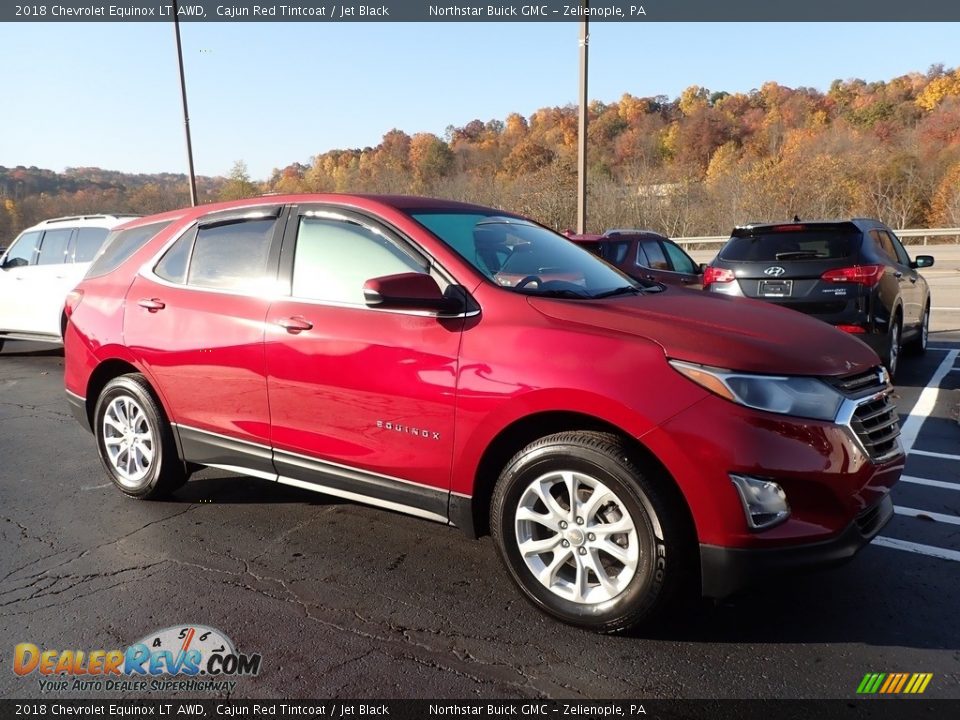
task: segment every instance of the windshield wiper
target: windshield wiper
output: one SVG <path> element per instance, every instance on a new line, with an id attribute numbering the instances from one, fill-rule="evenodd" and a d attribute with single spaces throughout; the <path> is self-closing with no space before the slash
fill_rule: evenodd
<path id="1" fill-rule="evenodd" d="M 529 292 L 522 290 L 519 292 L 534 297 L 568 298 L 577 299 L 586 299 L 593 296 L 567 289 L 550 289 L 548 290 L 538 291 L 534 290 Z"/>
<path id="2" fill-rule="evenodd" d="M 777 260 L 794 259 L 800 259 L 823 258 L 827 257 L 826 255 L 822 255 L 814 251 L 791 251 L 778 253 L 774 256 Z"/>
<path id="3" fill-rule="evenodd" d="M 644 291 L 641 287 L 632 286 L 622 286 L 590 296 L 594 299 L 597 299 L 609 297 L 625 294 L 630 294 L 637 295 Z"/>

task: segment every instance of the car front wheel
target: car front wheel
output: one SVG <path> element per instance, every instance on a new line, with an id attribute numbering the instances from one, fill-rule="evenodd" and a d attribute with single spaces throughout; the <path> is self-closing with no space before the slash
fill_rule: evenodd
<path id="1" fill-rule="evenodd" d="M 509 575 L 531 603 L 562 621 L 583 628 L 610 633 L 627 630 L 654 617 L 667 607 L 695 566 L 690 562 L 685 527 L 679 507 L 657 473 L 641 469 L 616 435 L 590 432 L 571 432 L 552 435 L 530 444 L 507 464 L 494 491 L 491 530 Z"/>
<path id="2" fill-rule="evenodd" d="M 128 496 L 143 499 L 152 499 L 165 496 L 182 485 L 187 479 L 185 468 L 177 455 L 171 430 L 143 375 L 131 374 L 116 378 L 107 384 L 98 398 L 94 412 L 96 437 L 101 462 L 116 487 Z"/>

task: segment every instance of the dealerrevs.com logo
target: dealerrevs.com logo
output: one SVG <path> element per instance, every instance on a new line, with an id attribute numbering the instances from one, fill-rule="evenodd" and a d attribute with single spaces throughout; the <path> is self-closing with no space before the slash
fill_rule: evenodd
<path id="1" fill-rule="evenodd" d="M 236 687 L 236 677 L 256 676 L 260 671 L 261 655 L 238 653 L 229 637 L 216 629 L 200 625 L 171 626 L 147 636 L 123 649 L 65 650 L 42 648 L 29 642 L 15 645 L 13 669 L 20 677 L 37 676 L 40 692 L 63 691 L 111 691 L 118 692 L 173 691 L 201 691 L 230 692 Z"/>

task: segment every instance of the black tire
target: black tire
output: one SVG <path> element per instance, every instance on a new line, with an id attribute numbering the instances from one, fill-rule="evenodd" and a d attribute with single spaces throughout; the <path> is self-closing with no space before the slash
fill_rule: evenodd
<path id="1" fill-rule="evenodd" d="M 918 334 L 906 347 L 913 355 L 924 355 L 927 349 L 929 333 L 930 307 L 929 299 L 923 313 Z"/>
<path id="2" fill-rule="evenodd" d="M 508 574 L 526 598 L 541 610 L 568 624 L 603 633 L 625 632 L 660 615 L 696 575 L 698 566 L 692 551 L 692 532 L 678 492 L 660 470 L 641 465 L 615 434 L 579 431 L 554 434 L 531 443 L 508 462 L 497 483 L 492 500 L 491 531 Z M 570 520 L 564 530 L 554 530 L 528 518 L 528 512 L 540 507 L 550 516 L 551 510 L 532 488 L 535 480 L 541 489 L 544 482 L 551 482 L 562 473 L 573 473 L 578 504 L 567 508 Z M 601 537 L 605 523 L 614 522 L 619 526 L 626 520 L 636 532 L 609 535 L 607 539 L 621 545 L 618 554 L 635 547 L 635 570 L 606 554 Z M 555 542 L 556 551 L 536 551 L 531 562 L 550 578 L 551 588 L 539 579 L 519 548 L 519 544 Z M 599 490 L 598 483 L 614 498 L 590 510 L 590 498 Z M 563 509 L 563 488 L 557 480 L 553 487 L 555 508 Z M 569 596 L 583 587 L 589 588 L 579 601 Z M 604 585 L 595 569 L 603 571 L 610 587 Z M 577 517 L 581 509 L 588 517 Z M 595 483 L 589 495 L 583 493 Z"/>
<path id="3" fill-rule="evenodd" d="M 882 358 L 883 363 L 889 374 L 891 380 L 894 380 L 898 371 L 902 354 L 902 327 L 899 313 L 894 319 L 888 330 L 887 337 L 886 349 Z"/>
<path id="4" fill-rule="evenodd" d="M 4 340 L 0 339 L 0 351 L 2 351 L 4 346 L 5 342 Z"/>
<path id="5" fill-rule="evenodd" d="M 184 464 L 178 457 L 171 427 L 144 377 L 139 374 L 129 374 L 112 379 L 104 388 L 97 400 L 94 415 L 94 430 L 101 462 L 116 487 L 128 496 L 140 499 L 155 499 L 167 496 L 185 483 L 188 477 Z M 145 449 L 150 450 L 150 460 L 146 459 Z M 126 425 L 127 431 L 120 431 L 120 425 Z M 108 451 L 108 435 L 112 449 Z M 129 440 L 131 446 L 124 445 Z"/>

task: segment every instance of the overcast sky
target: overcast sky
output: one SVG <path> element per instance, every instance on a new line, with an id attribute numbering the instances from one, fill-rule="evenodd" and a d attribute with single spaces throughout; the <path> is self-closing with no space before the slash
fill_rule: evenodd
<path id="1" fill-rule="evenodd" d="M 298 23 L 205 23 L 187 23 L 181 27 L 197 173 L 208 175 L 226 174 L 236 160 L 245 160 L 254 179 L 265 179 L 271 170 L 331 149 L 373 146 L 391 128 L 442 135 L 447 126 L 504 117 L 514 110 L 528 116 L 539 108 L 576 102 L 578 23 Z M 131 172 L 185 172 L 185 150 L 172 24 L 113 22 L 0 24 L 0 47 L 5 58 L 2 89 L 6 101 L 0 117 L 0 166 L 33 165 L 58 171 L 70 166 L 94 166 Z M 938 63 L 960 67 L 960 24 L 641 24 L 608 22 L 591 24 L 590 98 L 610 102 L 624 94 L 674 96 L 693 83 L 713 90 L 748 91 L 767 81 L 826 90 L 834 78 L 885 80 Z"/>

